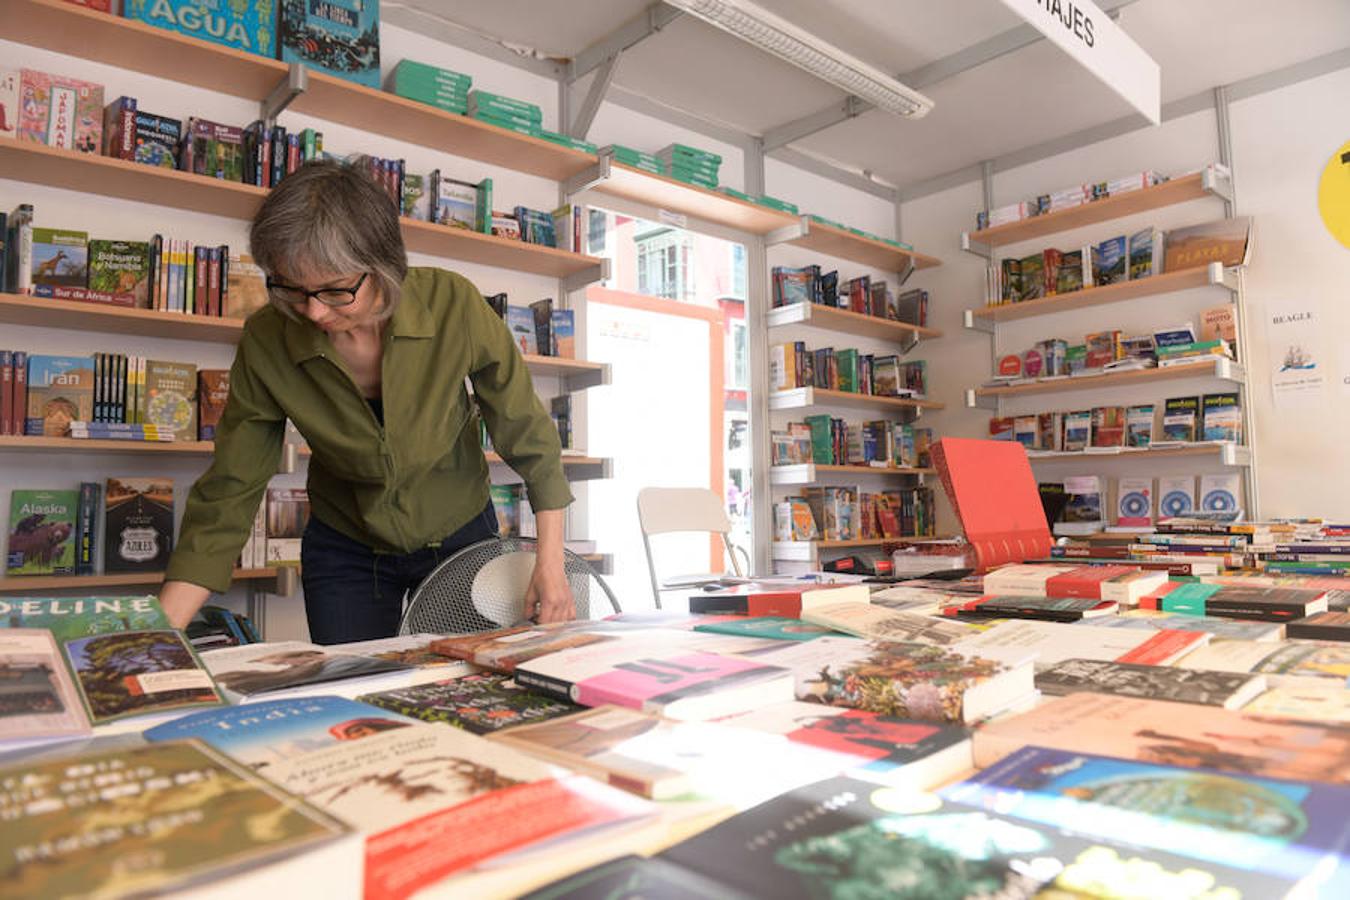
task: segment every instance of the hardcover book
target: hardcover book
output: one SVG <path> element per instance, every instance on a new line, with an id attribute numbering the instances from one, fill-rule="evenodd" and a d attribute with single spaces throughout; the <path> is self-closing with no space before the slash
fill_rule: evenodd
<path id="1" fill-rule="evenodd" d="M 75 737 L 90 734 L 90 726 L 70 676 L 50 631 L 43 629 L 4 628 L 0 632 L 0 741 Z"/>
<path id="2" fill-rule="evenodd" d="M 0 601 L 0 621 L 11 627 L 48 629 L 56 640 L 91 724 L 97 725 L 143 714 L 182 711 L 199 707 L 223 705 L 223 700 L 205 669 L 180 632 L 172 628 L 154 596 L 140 597 L 27 598 Z"/>
<path id="3" fill-rule="evenodd" d="M 19 140 L 39 143 L 58 148 L 98 154 L 102 145 L 102 123 L 104 103 L 103 87 L 98 84 L 23 68 L 20 73 L 18 134 Z"/>
<path id="4" fill-rule="evenodd" d="M 1258 872 L 1299 884 L 1309 895 L 1334 896 L 1344 895 L 1349 874 L 1326 862 L 1338 859 L 1350 845 L 1350 827 L 1342 812 L 1350 800 L 1350 788 L 1252 776 L 1201 768 L 1189 768 L 1028 746 L 968 780 L 941 791 L 943 796 L 1020 819 L 1104 838 L 1128 835 L 1133 843 L 1195 859 Z"/>
<path id="5" fill-rule="evenodd" d="M 76 554 L 75 536 L 79 492 L 72 490 L 36 490 L 15 488 L 11 493 L 10 502 L 9 533 L 6 548 L 6 575 L 40 575 L 69 574 L 75 572 Z"/>
<path id="6" fill-rule="evenodd" d="M 380 84 L 379 0 L 327 0 L 317 3 L 306 0 L 278 0 L 279 24 L 277 37 L 279 48 L 278 58 L 285 63 L 300 63 L 311 69 L 378 89 Z"/>
<path id="7" fill-rule="evenodd" d="M 437 682 L 360 696 L 362 702 L 428 723 L 441 723 L 476 734 L 489 734 L 506 729 L 541 722 L 578 712 L 582 708 L 573 703 L 556 700 L 530 691 L 520 686 L 507 674 L 487 672 Z"/>
<path id="8" fill-rule="evenodd" d="M 359 702 L 336 696 L 317 696 L 288 700 L 273 700 L 193 713 L 147 729 L 143 734 L 149 742 L 179 741 L 195 737 L 255 770 L 265 770 L 270 765 L 316 750 L 416 724 L 416 720 Z"/>
<path id="9" fill-rule="evenodd" d="M 14 763 L 0 770 L 0 799 L 7 811 L 5 843 L 18 851 L 6 866 L 7 890 L 25 898 L 87 895 L 94 886 L 123 893 L 170 893 L 235 872 L 250 871 L 287 856 L 307 852 L 349 832 L 345 825 L 252 772 L 248 767 L 196 740 L 95 752 L 61 759 Z M 74 789 L 83 777 L 92 787 Z"/>
<path id="10" fill-rule="evenodd" d="M 1051 665 L 1036 674 L 1036 687 L 1046 695 L 1061 696 L 1081 691 L 1223 707 L 1227 709 L 1239 709 L 1266 689 L 1266 679 L 1261 676 L 1221 671 L 1123 663 L 1106 660 L 1070 658 Z"/>
<path id="11" fill-rule="evenodd" d="M 341 680 L 404 671 L 409 667 L 387 660 L 333 652 L 328 648 L 297 641 L 289 641 L 217 649 L 203 654 L 203 661 L 221 687 L 233 698 L 244 698 L 277 691 L 300 689 Z"/>
<path id="12" fill-rule="evenodd" d="M 105 491 L 104 572 L 162 572 L 167 568 L 174 537 L 174 492 L 172 478 L 108 478 Z"/>
<path id="13" fill-rule="evenodd" d="M 1341 727 L 1288 722 L 1208 706 L 1079 692 L 1052 700 L 1017 716 L 990 723 L 974 735 L 975 764 L 982 769 L 1021 747 L 1032 745 L 1179 766 L 1212 768 L 1243 775 L 1345 784 L 1350 778 L 1350 730 Z"/>
<path id="14" fill-rule="evenodd" d="M 234 0 L 230 3 L 206 5 L 200 0 L 123 0 L 123 15 L 127 18 L 139 19 L 157 27 L 178 32 L 193 37 L 275 59 L 277 52 L 275 38 L 276 4 L 271 0 Z"/>

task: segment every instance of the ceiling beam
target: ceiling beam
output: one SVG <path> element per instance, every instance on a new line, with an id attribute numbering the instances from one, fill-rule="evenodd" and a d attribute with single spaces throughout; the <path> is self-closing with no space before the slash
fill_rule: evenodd
<path id="1" fill-rule="evenodd" d="M 916 90 L 921 90 L 1043 40 L 1044 34 L 1029 24 L 1022 24 L 942 58 L 897 76 L 899 81 Z M 862 114 L 875 107 L 851 95 L 846 100 L 770 129 L 764 135 L 765 153 L 772 153 L 793 142 Z M 1099 6 L 1106 13 L 1114 18 L 1120 9 L 1137 0 L 1108 0 Z"/>
<path id="2" fill-rule="evenodd" d="M 508 44 L 459 25 L 435 13 L 403 4 L 388 4 L 381 12 L 381 19 L 387 24 L 402 28 L 461 49 L 552 80 L 559 78 L 567 71 L 564 61 L 543 58 L 514 49 Z"/>
<path id="3" fill-rule="evenodd" d="M 617 51 L 601 64 L 573 121 L 567 125 L 567 133 L 572 137 L 584 140 L 592 125 L 602 103 L 612 84 L 622 51 Z M 569 90 L 570 86 L 564 83 L 561 90 Z"/>
<path id="4" fill-rule="evenodd" d="M 611 57 L 629 49 L 662 29 L 685 13 L 680 10 L 657 1 L 636 16 L 579 52 L 568 64 L 566 78 L 571 83 L 603 65 Z"/>

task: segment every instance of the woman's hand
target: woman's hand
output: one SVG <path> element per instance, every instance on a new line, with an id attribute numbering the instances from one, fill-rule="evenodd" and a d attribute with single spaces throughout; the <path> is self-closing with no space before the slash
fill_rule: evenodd
<path id="1" fill-rule="evenodd" d="M 540 558 L 536 563 L 525 596 L 525 609 L 527 616 L 539 623 L 546 623 L 570 621 L 576 618 L 574 597 L 561 561 L 549 562 Z"/>
<path id="2" fill-rule="evenodd" d="M 198 610 L 210 598 L 210 591 L 206 588 L 183 581 L 168 581 L 162 587 L 158 598 L 161 606 L 173 628 L 184 629 Z"/>

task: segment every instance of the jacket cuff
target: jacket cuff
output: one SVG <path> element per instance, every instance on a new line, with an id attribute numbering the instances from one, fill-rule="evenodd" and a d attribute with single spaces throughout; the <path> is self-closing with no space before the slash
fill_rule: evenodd
<path id="1" fill-rule="evenodd" d="M 232 584 L 233 564 L 229 561 L 222 565 L 217 555 L 179 551 L 174 551 L 165 574 L 165 581 L 182 581 L 194 584 L 220 594 L 226 593 Z"/>
<path id="2" fill-rule="evenodd" d="M 527 495 L 530 503 L 531 509 L 535 511 L 561 509 L 566 507 L 572 503 L 574 499 L 568 483 L 565 477 L 560 474 L 557 477 L 527 484 Z"/>

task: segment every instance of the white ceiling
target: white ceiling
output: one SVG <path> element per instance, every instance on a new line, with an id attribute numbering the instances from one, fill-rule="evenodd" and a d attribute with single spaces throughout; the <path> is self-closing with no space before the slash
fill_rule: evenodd
<path id="1" fill-rule="evenodd" d="M 798 141 L 792 146 L 905 186 L 1129 115 L 1130 107 L 1048 41 L 1042 41 L 920 89 L 937 103 L 924 119 L 907 120 L 873 111 Z M 1163 103 L 1350 47 L 1350 0 L 1136 0 L 1122 10 L 1118 22 L 1161 66 Z M 656 102 L 697 113 L 755 135 L 844 100 L 844 93 L 690 16 L 683 16 L 624 53 L 613 83 Z M 757 0 L 760 4 L 852 54 L 887 71 L 904 74 L 1018 26 L 1021 21 L 998 0 Z M 573 0 L 564 3 L 529 0 L 404 0 L 453 22 L 511 45 L 531 46 L 543 56 L 570 58 L 648 8 L 645 0 Z"/>

